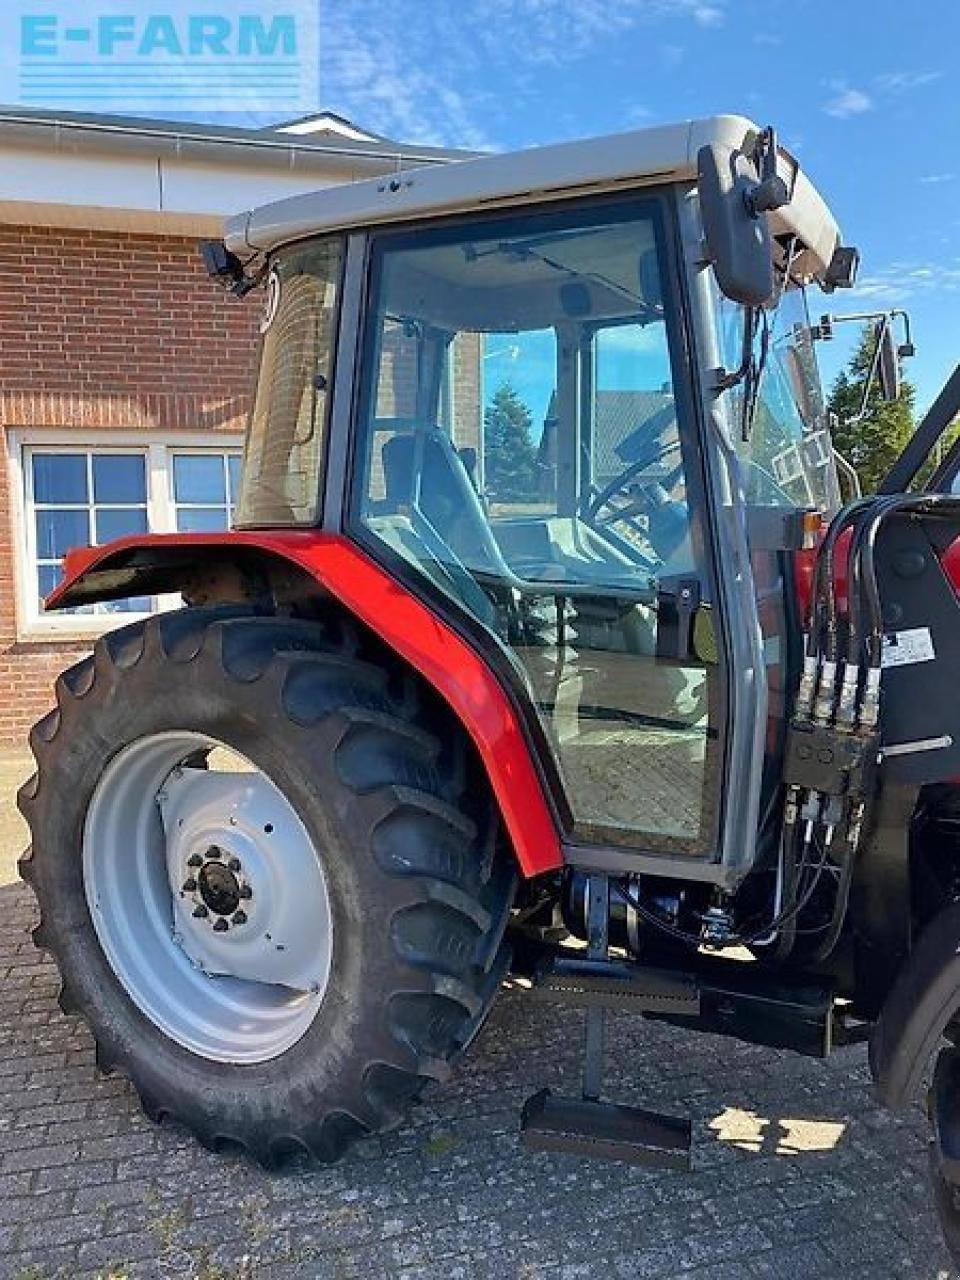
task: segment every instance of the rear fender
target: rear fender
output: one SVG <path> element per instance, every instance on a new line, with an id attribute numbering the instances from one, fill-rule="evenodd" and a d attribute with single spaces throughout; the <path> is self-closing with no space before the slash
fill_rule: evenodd
<path id="1" fill-rule="evenodd" d="M 960 1006 L 960 905 L 959 901 L 951 903 L 938 913 L 925 928 L 900 971 L 880 1014 L 870 1043 L 870 1064 L 880 1101 L 891 1108 L 899 1107 L 916 1094 L 926 1068 L 946 1029 Z"/>
<path id="2" fill-rule="evenodd" d="M 50 610 L 139 595 L 182 591 L 191 602 L 202 603 L 213 597 L 250 600 L 267 595 L 278 573 L 299 571 L 366 625 L 438 691 L 470 735 L 484 765 L 523 875 L 530 877 L 559 869 L 563 864 L 558 828 L 515 705 L 490 667 L 460 635 L 346 538 L 312 530 L 293 531 L 234 531 L 227 534 L 161 535 L 125 538 L 101 547 L 77 549 L 66 556 L 63 581 L 45 602 Z"/>

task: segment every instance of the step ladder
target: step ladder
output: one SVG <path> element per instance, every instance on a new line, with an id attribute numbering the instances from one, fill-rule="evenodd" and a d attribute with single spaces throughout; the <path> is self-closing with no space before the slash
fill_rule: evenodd
<path id="1" fill-rule="evenodd" d="M 588 923 L 588 946 L 585 958 L 553 958 L 534 974 L 532 994 L 537 998 L 562 1001 L 565 1005 L 585 1008 L 585 1038 L 582 1092 L 579 1099 L 557 1095 L 545 1088 L 528 1098 L 521 1119 L 521 1141 L 529 1149 L 572 1154 L 682 1170 L 691 1168 L 691 1124 L 689 1119 L 602 1100 L 605 1013 L 610 1009 L 695 1018 L 699 1012 L 699 993 L 693 977 L 659 971 L 648 975 L 608 958 L 609 882 L 605 874 L 589 876 Z"/>

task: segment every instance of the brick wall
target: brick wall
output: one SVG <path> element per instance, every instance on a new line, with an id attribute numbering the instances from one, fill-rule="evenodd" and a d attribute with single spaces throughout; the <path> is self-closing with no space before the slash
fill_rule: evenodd
<path id="1" fill-rule="evenodd" d="M 259 303 L 253 298 L 245 306 L 207 279 L 191 238 L 0 226 L 0 426 L 5 430 L 35 427 L 76 429 L 78 442 L 89 445 L 100 428 L 142 431 L 153 437 L 173 429 L 242 431 L 252 383 Z M 21 743 L 28 727 L 50 705 L 56 673 L 87 650 L 84 644 L 17 642 L 10 468 L 0 466 L 0 743 Z"/>

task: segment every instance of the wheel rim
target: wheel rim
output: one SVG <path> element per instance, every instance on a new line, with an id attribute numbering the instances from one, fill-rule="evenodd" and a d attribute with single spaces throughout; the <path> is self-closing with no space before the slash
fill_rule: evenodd
<path id="1" fill-rule="evenodd" d="M 97 935 L 114 973 L 138 1008 L 171 1039 L 204 1058 L 229 1063 L 255 1063 L 275 1058 L 301 1039 L 315 1018 L 328 983 L 332 950 L 332 922 L 327 884 L 317 852 L 298 814 L 272 781 L 246 759 L 211 737 L 179 730 L 142 738 L 123 749 L 105 768 L 89 805 L 83 833 L 83 872 L 86 897 Z"/>

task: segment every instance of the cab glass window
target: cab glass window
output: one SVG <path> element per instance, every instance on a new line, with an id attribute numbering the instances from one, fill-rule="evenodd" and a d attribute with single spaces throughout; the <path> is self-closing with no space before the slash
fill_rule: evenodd
<path id="1" fill-rule="evenodd" d="M 479 643 L 509 669 L 535 710 L 572 812 L 572 837 L 696 854 L 713 849 L 716 808 L 715 768 L 720 734 L 711 581 L 694 423 L 678 390 L 673 320 L 664 305 L 665 255 L 658 203 L 646 200 L 527 218 L 492 218 L 448 228 L 376 236 L 359 414 L 354 514 L 363 540 L 406 577 L 474 627 Z"/>
<path id="2" fill-rule="evenodd" d="M 239 526 L 313 524 L 318 520 L 321 461 L 324 443 L 340 287 L 342 241 L 338 238 L 316 241 L 282 251 L 272 263 L 266 282 L 261 331 L 263 335 L 256 394 L 248 427 L 236 520 Z"/>

